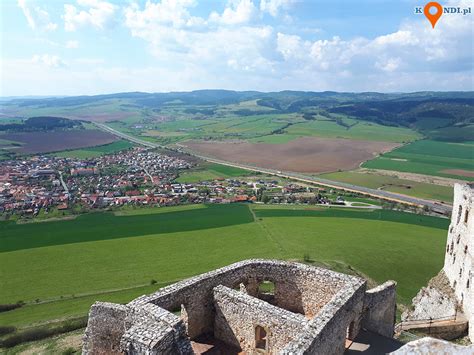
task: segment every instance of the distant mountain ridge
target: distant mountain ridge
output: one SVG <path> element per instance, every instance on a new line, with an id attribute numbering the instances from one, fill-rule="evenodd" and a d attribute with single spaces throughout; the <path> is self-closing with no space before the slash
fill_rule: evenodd
<path id="1" fill-rule="evenodd" d="M 195 90 L 197 91 L 158 93 L 130 92 L 88 96 L 77 96 L 42 98 L 24 98 L 1 101 L 6 113 L 10 107 L 15 107 L 17 112 L 28 111 L 29 107 L 53 111 L 62 107 L 69 110 L 79 109 L 88 106 L 100 106 L 115 102 L 118 111 L 131 110 L 145 110 L 157 114 L 167 107 L 184 107 L 187 113 L 194 113 L 216 118 L 215 109 L 221 105 L 237 104 L 247 101 L 255 101 L 258 107 L 268 108 L 271 112 L 284 114 L 299 113 L 309 120 L 318 115 L 325 116 L 332 119 L 343 117 L 353 118 L 389 126 L 410 127 L 433 139 L 460 141 L 465 140 L 474 140 L 474 92 L 433 92 L 429 91 L 408 93 L 389 93 L 367 92 L 356 93 L 327 91 L 320 92 L 300 91 L 261 92 L 252 91 L 212 90 Z M 247 116 L 265 114 L 265 111 L 244 107 L 233 112 L 238 116 Z"/>

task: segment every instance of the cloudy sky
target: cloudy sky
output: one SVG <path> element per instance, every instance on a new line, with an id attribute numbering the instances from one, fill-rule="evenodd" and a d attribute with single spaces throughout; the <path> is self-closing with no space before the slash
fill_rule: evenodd
<path id="1" fill-rule="evenodd" d="M 211 88 L 270 91 L 287 90 L 381 91 L 385 92 L 431 90 L 474 90 L 473 76 L 474 42 L 474 15 L 443 14 L 434 30 L 425 17 L 414 13 L 414 7 L 424 5 L 427 1 L 397 0 L 223 0 L 125 0 L 121 1 L 103 0 L 1 0 L 1 10 L 1 96 L 93 94 L 132 91 L 162 92 Z M 446 5 L 474 8 L 474 1 L 440 1 Z"/>

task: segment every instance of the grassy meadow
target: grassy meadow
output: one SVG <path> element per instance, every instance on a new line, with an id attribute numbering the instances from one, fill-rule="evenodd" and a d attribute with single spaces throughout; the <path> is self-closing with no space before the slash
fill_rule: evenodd
<path id="1" fill-rule="evenodd" d="M 109 144 L 87 148 L 74 150 L 69 150 L 56 153 L 52 153 L 56 156 L 60 157 L 73 158 L 84 159 L 96 157 L 108 154 L 112 154 L 122 150 L 128 149 L 134 146 L 133 144 L 128 141 L 124 140 L 119 140 Z"/>
<path id="2" fill-rule="evenodd" d="M 473 181 L 474 165 L 474 142 L 457 143 L 425 140 L 420 140 L 396 149 L 362 165 L 364 168 L 390 170 L 453 178 Z M 453 170 L 463 170 L 472 176 L 462 175 L 453 171 Z"/>
<path id="3" fill-rule="evenodd" d="M 181 172 L 179 177 L 174 181 L 181 183 L 195 183 L 200 181 L 204 181 L 237 177 L 240 177 L 252 174 L 250 171 L 234 167 L 211 163 L 201 163 L 198 167 L 188 171 Z"/>
<path id="4" fill-rule="evenodd" d="M 9 222 L 0 222 L 1 251 L 0 256 L 2 286 L 0 290 L 0 304 L 23 302 L 27 304 L 16 310 L 0 313 L 0 325 L 24 326 L 70 317 L 85 315 L 91 304 L 97 300 L 124 302 L 153 291 L 166 284 L 247 258 L 273 258 L 289 260 L 302 260 L 306 254 L 318 265 L 322 264 L 341 271 L 354 269 L 378 283 L 391 279 L 397 280 L 399 302 L 408 303 L 422 285 L 442 267 L 448 220 L 386 210 L 365 210 L 309 207 L 305 206 L 273 206 L 235 204 L 231 205 L 203 205 L 122 211 L 120 216 L 105 212 L 82 215 L 73 220 L 20 224 Z"/>
<path id="5" fill-rule="evenodd" d="M 450 203 L 453 199 L 453 188 L 448 186 L 441 186 L 427 183 L 417 182 L 411 180 L 401 179 L 395 176 L 379 175 L 372 173 L 368 173 L 353 171 L 348 171 L 346 172 L 338 172 L 320 175 L 322 177 L 328 179 L 370 188 L 375 189 L 381 189 L 410 196 L 417 197 L 424 199 L 428 199 L 442 201 Z"/>

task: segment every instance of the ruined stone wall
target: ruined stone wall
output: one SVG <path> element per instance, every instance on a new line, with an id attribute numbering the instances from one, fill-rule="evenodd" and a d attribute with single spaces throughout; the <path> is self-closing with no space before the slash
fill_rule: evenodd
<path id="1" fill-rule="evenodd" d="M 215 338 L 219 339 L 248 353 L 252 353 L 256 346 L 256 327 L 259 326 L 264 328 L 266 332 L 266 347 L 263 349 L 271 353 L 278 353 L 289 342 L 302 333 L 304 327 L 309 321 L 302 315 L 291 312 L 274 306 L 266 302 L 241 292 L 222 286 L 217 286 L 214 290 L 214 299 L 216 310 L 214 333 Z"/>
<path id="2" fill-rule="evenodd" d="M 440 319 L 442 318 L 447 319 L 456 315 L 458 304 L 457 300 L 448 278 L 443 270 L 441 270 L 438 275 L 431 279 L 426 287 L 423 287 L 412 300 L 413 308 L 406 310 L 401 316 L 402 322 L 416 320 Z"/>
<path id="3" fill-rule="evenodd" d="M 339 292 L 322 308 L 317 316 L 310 321 L 304 329 L 304 333 L 296 339 L 288 344 L 281 352 L 283 354 L 343 354 L 345 349 L 345 343 L 346 335 L 350 333 L 349 338 L 355 337 L 360 329 L 360 324 L 363 308 L 366 285 L 365 281 L 359 279 L 349 286 Z"/>
<path id="4" fill-rule="evenodd" d="M 267 260 L 247 260 L 170 285 L 151 295 L 139 297 L 125 306 L 99 303 L 92 306 L 83 348 L 86 354 L 110 354 L 122 352 L 130 354 L 192 354 L 190 339 L 209 332 L 230 343 L 249 349 L 255 345 L 255 326 L 259 325 L 268 330 L 268 344 L 274 353 L 283 348 L 282 353 L 303 353 L 326 354 L 343 353 L 346 334 L 352 339 L 358 334 L 365 310 L 370 310 L 365 322 L 375 328 L 379 325 L 385 334 L 393 324 L 385 324 L 391 316 L 391 307 L 395 300 L 395 285 L 387 285 L 366 294 L 366 282 L 359 278 L 301 264 Z M 258 284 L 264 281 L 272 281 L 275 285 L 275 294 L 272 298 L 273 305 L 258 299 Z M 181 311 L 182 319 L 170 312 Z M 300 314 L 292 312 L 305 313 L 306 317 Z"/>
<path id="5" fill-rule="evenodd" d="M 443 269 L 454 291 L 456 298 L 461 305 L 463 311 L 469 321 L 470 325 L 469 335 L 472 341 L 474 341 L 474 288 L 473 290 L 474 269 L 474 186 L 467 184 L 455 184 L 454 191 L 453 211 L 449 228 L 447 241 L 444 267 Z"/>
<path id="6" fill-rule="evenodd" d="M 351 283 L 354 277 L 324 269 L 317 268 L 301 264 L 280 261 L 262 260 L 247 260 L 188 279 L 166 287 L 154 294 L 141 297 L 133 301 L 128 305 L 136 305 L 150 303 L 157 305 L 169 311 L 180 310 L 183 304 L 188 317 L 187 331 L 191 339 L 213 330 L 214 321 L 213 288 L 221 284 L 230 288 L 238 288 L 240 283 L 244 284 L 249 295 L 258 297 L 258 284 L 264 281 L 272 281 L 275 285 L 274 305 L 295 312 L 314 316 L 346 283 Z"/>
<path id="7" fill-rule="evenodd" d="M 102 302 L 97 302 L 92 305 L 89 313 L 88 324 L 84 336 L 84 341 L 83 354 L 87 355 L 90 354 L 101 355 L 112 354 L 122 354 L 120 347 L 120 340 L 123 334 L 130 328 L 132 324 L 127 314 L 127 307 L 122 305 Z"/>
<path id="8" fill-rule="evenodd" d="M 362 327 L 371 331 L 390 338 L 394 336 L 394 329 L 396 313 L 396 283 L 393 281 L 388 281 L 383 284 L 375 288 L 366 291 L 364 299 L 364 314 L 362 322 Z"/>
<path id="9" fill-rule="evenodd" d="M 432 338 L 426 337 L 408 343 L 391 354 L 396 355 L 402 355 L 425 354 L 451 354 L 466 355 L 470 355 L 474 354 L 474 345 L 468 346 L 463 346 L 454 344 L 450 342 Z"/>

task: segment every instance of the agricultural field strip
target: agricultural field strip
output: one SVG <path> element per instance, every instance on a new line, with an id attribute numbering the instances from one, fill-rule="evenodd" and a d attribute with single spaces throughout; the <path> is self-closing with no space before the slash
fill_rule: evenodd
<path id="1" fill-rule="evenodd" d="M 212 163 L 215 163 L 253 171 L 260 172 L 295 180 L 312 183 L 332 188 L 353 192 L 365 194 L 373 197 L 406 204 L 420 206 L 427 206 L 443 213 L 450 213 L 452 208 L 451 206 L 437 204 L 430 200 L 409 197 L 405 195 L 387 192 L 339 182 L 295 173 L 278 171 L 274 170 L 248 166 L 225 161 L 220 161 L 216 159 L 204 156 L 191 152 L 186 151 L 189 154 Z M 139 139 L 123 133 L 102 124 L 95 124 L 100 128 L 120 137 L 151 148 L 155 148 L 170 149 L 164 146 Z"/>
<path id="2" fill-rule="evenodd" d="M 244 258 L 258 257 L 300 260 L 306 252 L 319 264 L 330 266 L 347 265 L 347 270 L 356 270 L 381 283 L 391 277 L 399 282 L 399 302 L 407 303 L 420 287 L 440 268 L 449 220 L 386 210 L 368 211 L 301 206 L 231 205 L 205 207 L 223 210 L 222 218 L 247 218 L 251 207 L 256 218 L 245 224 L 183 232 L 177 231 L 161 235 L 145 235 L 138 238 L 106 239 L 101 241 L 59 245 L 0 254 L 8 269 L 2 271 L 10 280 L 1 294 L 13 287 L 20 296 L 2 297 L 2 301 L 22 299 L 28 301 L 28 305 L 13 311 L 0 314 L 0 324 L 24 327 L 57 319 L 85 315 L 91 304 L 97 300 L 123 303 L 143 294 L 151 293 L 161 286 Z M 38 266 L 29 273 L 24 273 L 20 258 L 28 257 Z M 205 259 L 197 257 L 208 250 L 210 244 L 214 251 Z M 98 271 L 94 265 L 88 265 L 94 260 L 101 260 L 103 267 Z M 177 270 L 173 263 L 177 258 L 185 263 Z M 164 214 L 179 214 L 179 208 L 172 207 L 173 211 Z M 104 230 L 115 221 L 106 220 Z M 157 284 L 149 285 L 151 279 L 159 280 Z M 398 259 L 403 251 L 404 259 L 402 264 Z M 348 248 L 353 251 L 350 255 L 343 251 Z M 50 268 L 52 259 L 57 267 Z M 421 257 L 417 254 L 417 250 L 423 250 Z M 420 267 L 412 269 L 415 261 Z M 163 223 L 158 219 L 155 223 L 159 225 Z M 213 214 L 203 210 L 203 214 Z M 136 225 L 142 222 L 137 218 Z M 24 294 L 25 286 L 29 291 Z"/>

